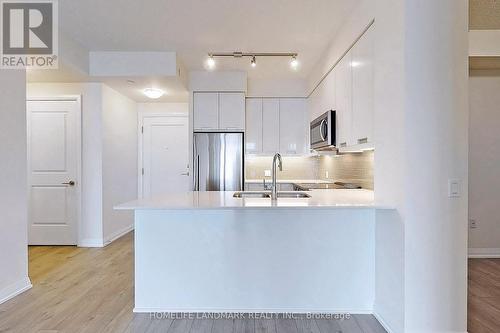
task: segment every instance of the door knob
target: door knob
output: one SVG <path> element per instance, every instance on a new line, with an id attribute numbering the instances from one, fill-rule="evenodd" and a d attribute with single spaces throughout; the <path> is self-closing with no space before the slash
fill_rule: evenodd
<path id="1" fill-rule="evenodd" d="M 185 172 L 187 173 L 181 173 L 181 175 L 185 176 L 189 176 L 189 172 Z"/>
<path id="2" fill-rule="evenodd" d="M 62 184 L 62 185 L 66 185 L 73 186 L 75 185 L 75 181 L 72 181 L 71 179 L 71 181 L 63 183 Z"/>

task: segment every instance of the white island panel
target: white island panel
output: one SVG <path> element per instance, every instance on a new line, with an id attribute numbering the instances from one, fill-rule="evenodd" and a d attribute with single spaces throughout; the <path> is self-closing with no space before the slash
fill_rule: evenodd
<path id="1" fill-rule="evenodd" d="M 135 312 L 166 311 L 184 311 L 188 312 L 207 311 L 334 312 L 372 313 L 374 300 L 374 210 L 369 208 L 323 209 L 282 209 L 218 209 L 177 210 L 143 209 L 135 211 Z"/>

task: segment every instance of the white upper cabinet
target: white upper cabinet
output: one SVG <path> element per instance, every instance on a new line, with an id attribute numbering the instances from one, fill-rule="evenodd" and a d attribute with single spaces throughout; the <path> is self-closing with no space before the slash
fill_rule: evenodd
<path id="1" fill-rule="evenodd" d="M 280 124 L 279 128 L 280 138 L 280 152 L 283 154 L 303 154 L 307 152 L 308 123 L 306 99 L 301 98 L 280 98 Z"/>
<path id="2" fill-rule="evenodd" d="M 219 128 L 225 130 L 245 130 L 245 97 L 244 93 L 219 93 Z"/>
<path id="3" fill-rule="evenodd" d="M 374 77 L 373 70 L 373 29 L 369 29 L 361 38 L 352 49 L 352 94 L 352 130 L 353 144 L 361 144 L 373 142 L 373 123 L 374 119 L 373 100 Z"/>
<path id="4" fill-rule="evenodd" d="M 246 101 L 246 126 L 245 139 L 246 143 L 245 147 L 246 149 L 246 153 L 252 154 L 261 153 L 263 148 L 262 143 L 263 137 L 262 133 L 263 127 L 263 115 L 262 108 L 263 100 L 260 98 L 248 98 Z"/>
<path id="5" fill-rule="evenodd" d="M 195 92 L 193 95 L 193 124 L 194 130 L 222 130 L 226 131 L 233 130 L 243 131 L 245 128 L 245 97 L 244 93 L 228 93 L 206 92 Z"/>
<path id="6" fill-rule="evenodd" d="M 357 150 L 364 148 L 373 147 L 374 119 L 374 28 L 370 27 L 347 54 L 343 57 L 323 80 L 311 95 L 308 102 L 310 120 L 314 119 L 323 113 L 331 109 L 336 110 L 336 128 L 337 136 L 336 145 L 342 151 Z"/>
<path id="7" fill-rule="evenodd" d="M 314 91 L 311 95 L 309 99 L 309 110 L 310 108 L 309 119 L 312 121 L 326 112 L 330 110 L 335 110 L 336 104 L 336 93 L 335 84 L 336 68 L 334 68 L 324 79 L 318 87 Z"/>
<path id="8" fill-rule="evenodd" d="M 263 145 L 262 152 L 265 154 L 273 154 L 279 152 L 280 144 L 280 102 L 278 98 L 266 98 L 262 100 L 262 110 L 263 114 L 262 121 L 262 141 Z"/>
<path id="9" fill-rule="evenodd" d="M 336 66 L 335 84 L 336 100 L 337 132 L 337 147 L 346 147 L 353 144 L 352 135 L 352 82 L 351 59 L 351 54 L 349 51 Z"/>
<path id="10" fill-rule="evenodd" d="M 246 104 L 246 153 L 253 154 L 262 154 L 269 155 L 278 152 L 284 155 L 298 155 L 308 153 L 308 136 L 309 122 L 307 110 L 307 102 L 305 98 L 248 98 Z"/>
<path id="11" fill-rule="evenodd" d="M 218 93 L 212 93 L 198 92 L 194 93 L 193 100 L 194 123 L 193 125 L 195 130 L 213 130 L 218 128 L 218 109 L 219 111 Z"/>

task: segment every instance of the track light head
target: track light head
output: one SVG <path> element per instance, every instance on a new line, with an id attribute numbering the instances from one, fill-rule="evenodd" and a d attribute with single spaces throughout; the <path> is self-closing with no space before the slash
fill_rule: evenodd
<path id="1" fill-rule="evenodd" d="M 299 64 L 296 56 L 294 55 L 293 55 L 291 60 L 290 65 L 294 70 L 297 69 Z"/>
<path id="2" fill-rule="evenodd" d="M 257 66 L 256 61 L 256 57 L 254 56 L 252 56 L 251 62 L 251 66 L 254 68 Z"/>
<path id="3" fill-rule="evenodd" d="M 209 57 L 206 62 L 207 67 L 210 71 L 211 70 L 215 68 L 215 60 L 213 56 L 214 55 L 209 55 Z"/>

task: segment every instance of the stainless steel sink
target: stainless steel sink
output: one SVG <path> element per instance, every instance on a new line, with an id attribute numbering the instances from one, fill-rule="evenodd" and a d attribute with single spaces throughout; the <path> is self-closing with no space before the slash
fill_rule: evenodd
<path id="1" fill-rule="evenodd" d="M 259 192 L 245 191 L 243 192 L 238 192 L 234 193 L 233 197 L 238 198 L 270 198 L 272 193 L 268 192 Z M 278 192 L 277 194 L 277 198 L 311 198 L 309 197 L 311 196 L 306 193 L 302 192 Z"/>
<path id="2" fill-rule="evenodd" d="M 277 195 L 278 198 L 308 198 L 312 197 L 308 194 L 303 192 L 278 192 Z"/>
<path id="3" fill-rule="evenodd" d="M 245 191 L 243 192 L 238 192 L 234 193 L 233 197 L 238 198 L 270 198 L 271 195 L 270 192 L 257 192 Z"/>

